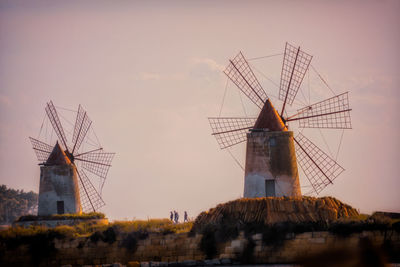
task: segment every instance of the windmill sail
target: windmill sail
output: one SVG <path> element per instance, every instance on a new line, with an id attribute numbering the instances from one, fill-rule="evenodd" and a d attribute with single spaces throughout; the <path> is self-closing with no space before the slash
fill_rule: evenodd
<path id="1" fill-rule="evenodd" d="M 88 116 L 87 115 L 86 111 L 84 111 L 80 104 L 79 106 L 74 129 L 74 130 L 72 142 L 73 142 L 73 146 L 71 154 L 75 152 L 73 151 L 78 151 L 90 127 L 92 122 Z"/>
<path id="2" fill-rule="evenodd" d="M 111 166 L 111 162 L 115 154 L 116 153 L 98 152 L 91 152 L 93 153 L 80 154 L 82 155 L 78 156 L 74 159 L 82 162 L 82 168 L 83 168 L 92 173 L 104 179 L 106 178 L 108 171 Z"/>
<path id="3" fill-rule="evenodd" d="M 29 137 L 30 140 L 33 148 L 37 157 L 38 161 L 43 162 L 47 161 L 48 158 L 53 149 L 53 147 L 49 145 L 48 144 L 31 137 Z"/>
<path id="4" fill-rule="evenodd" d="M 324 152 L 303 135 L 300 133 L 295 137 L 296 153 L 298 162 L 313 188 L 318 195 L 327 185 L 332 184 L 334 179 L 338 177 L 344 170 L 336 161 L 331 158 Z"/>
<path id="5" fill-rule="evenodd" d="M 285 102 L 284 103 L 282 109 L 281 116 L 282 116 L 287 102 L 291 106 L 295 98 L 299 89 L 305 74 L 307 71 L 310 63 L 312 59 L 312 56 L 299 49 L 300 47 L 296 48 L 288 43 L 286 43 L 284 56 L 282 68 L 280 86 L 279 95 L 279 99 Z"/>
<path id="6" fill-rule="evenodd" d="M 246 134 L 250 128 L 253 128 L 257 118 L 227 118 L 215 117 L 213 118 L 208 118 L 210 125 L 212 129 L 212 135 L 214 135 L 221 149 L 223 149 L 245 141 L 246 141 Z"/>
<path id="7" fill-rule="evenodd" d="M 68 150 L 67 141 L 63 128 L 60 121 L 56 110 L 51 100 L 47 105 L 45 109 L 45 110 L 50 121 L 60 141 L 64 146 L 64 148 Z"/>
<path id="8" fill-rule="evenodd" d="M 77 171 L 79 177 L 78 182 L 79 180 L 79 188 L 81 205 L 84 212 L 90 212 L 98 210 L 102 207 L 105 206 L 105 203 L 93 185 L 90 181 L 84 170 L 79 170 L 81 171 Z"/>
<path id="9" fill-rule="evenodd" d="M 298 114 L 291 117 L 293 118 L 289 118 L 285 121 L 292 121 L 299 120 L 299 128 L 323 128 L 346 129 L 351 129 L 350 109 L 349 104 L 348 96 L 348 92 L 341 94 L 325 100 L 306 107 L 298 110 Z"/>
<path id="10" fill-rule="evenodd" d="M 262 110 L 264 103 L 268 98 L 268 97 L 250 67 L 247 61 L 241 52 L 233 59 L 229 61 L 231 62 L 224 71 L 224 72 L 228 77 L 248 98 Z"/>

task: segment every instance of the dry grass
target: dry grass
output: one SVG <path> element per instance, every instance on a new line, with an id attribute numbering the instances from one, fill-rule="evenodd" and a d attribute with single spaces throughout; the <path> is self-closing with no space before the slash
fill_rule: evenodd
<path id="1" fill-rule="evenodd" d="M 165 234 L 172 233 L 188 233 L 191 229 L 193 224 L 192 222 L 173 224 L 169 219 L 150 219 L 148 220 L 116 221 L 108 224 L 106 223 L 82 222 L 73 226 L 65 225 L 58 226 L 53 228 L 49 228 L 44 226 L 14 227 L 9 228 L 4 230 L 0 230 L 0 240 L 28 237 L 43 234 L 54 234 L 60 237 L 77 237 L 90 236 L 96 232 L 101 232 L 111 227 L 118 233 L 146 232 L 149 233 L 161 233 Z"/>
<path id="2" fill-rule="evenodd" d="M 124 232 L 147 231 L 147 232 L 170 233 L 185 233 L 190 231 L 192 227 L 193 223 L 189 222 L 176 224 L 172 223 L 169 219 L 150 219 L 146 220 L 122 221 L 116 221 L 108 225 L 114 227 L 120 231 Z"/>
<path id="3" fill-rule="evenodd" d="M 98 212 L 89 212 L 91 213 L 71 214 L 59 214 L 44 216 L 29 215 L 21 216 L 21 217 L 17 219 L 17 222 L 29 221 L 48 220 L 64 220 L 85 219 L 101 219 L 105 218 L 105 214 Z"/>
<path id="4" fill-rule="evenodd" d="M 0 239 L 5 239 L 22 237 L 26 237 L 44 233 L 48 231 L 48 227 L 36 226 L 31 226 L 26 228 L 20 227 L 11 227 L 7 229 L 3 230 L 0 231 Z"/>

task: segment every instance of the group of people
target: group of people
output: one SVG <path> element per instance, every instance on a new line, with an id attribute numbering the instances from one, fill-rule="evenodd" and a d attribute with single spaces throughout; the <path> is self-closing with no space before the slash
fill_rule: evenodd
<path id="1" fill-rule="evenodd" d="M 179 221 L 179 214 L 178 212 L 174 210 L 175 211 L 170 211 L 170 220 L 174 222 L 174 223 L 178 223 Z M 184 222 L 188 222 L 188 215 L 186 211 L 184 211 Z"/>

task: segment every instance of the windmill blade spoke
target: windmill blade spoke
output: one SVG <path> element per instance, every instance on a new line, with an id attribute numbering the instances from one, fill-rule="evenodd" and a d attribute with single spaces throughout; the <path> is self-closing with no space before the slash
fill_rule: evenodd
<path id="1" fill-rule="evenodd" d="M 73 155 L 74 151 L 78 151 L 90 127 L 92 122 L 88 116 L 87 117 L 87 112 L 83 110 L 83 109 L 80 104 L 79 106 L 75 124 L 74 129 L 72 143 L 73 141 L 73 148 L 71 154 L 72 152 Z"/>
<path id="2" fill-rule="evenodd" d="M 299 46 L 298 48 L 286 43 L 284 56 L 282 68 L 280 86 L 279 95 L 279 99 L 285 102 L 284 103 L 282 109 L 281 116 L 283 115 L 286 103 L 287 103 L 291 106 L 295 98 L 299 89 L 305 74 L 309 67 L 310 63 L 312 59 L 312 56 L 302 51 Z"/>
<path id="3" fill-rule="evenodd" d="M 49 156 L 52 151 L 53 147 L 52 146 L 48 144 L 31 137 L 29 137 L 30 140 L 33 148 L 37 157 L 38 161 L 43 162 L 47 161 L 47 160 Z"/>
<path id="4" fill-rule="evenodd" d="M 115 153 L 99 152 L 93 152 L 91 153 L 83 154 L 78 157 L 75 157 L 75 160 L 78 160 L 82 162 L 82 168 L 83 168 L 92 173 L 104 179 L 106 178 L 108 171 L 111 166 L 111 163 Z"/>
<path id="5" fill-rule="evenodd" d="M 295 139 L 297 160 L 304 173 L 317 194 L 318 194 L 328 185 L 332 183 L 334 179 L 338 177 L 344 170 L 336 161 L 331 158 L 324 152 L 303 135 L 300 132 Z"/>
<path id="6" fill-rule="evenodd" d="M 67 142 L 67 140 L 63 129 L 59 118 L 55 107 L 52 102 L 51 100 L 47 105 L 45 109 L 45 110 L 50 121 L 60 141 L 63 145 L 65 149 L 68 149 Z"/>
<path id="7" fill-rule="evenodd" d="M 246 135 L 249 129 L 254 127 L 257 118 L 224 118 L 218 117 L 216 118 L 208 118 L 210 125 L 212 129 L 212 135 L 214 135 L 221 149 L 227 148 L 242 142 L 246 141 Z"/>
<path id="8" fill-rule="evenodd" d="M 105 203 L 98 192 L 97 191 L 84 171 L 85 170 L 79 170 L 81 171 L 77 171 L 79 177 L 78 182 L 79 180 L 79 188 L 81 204 L 82 208 L 84 212 L 93 212 L 98 210 L 102 207 L 105 206 Z"/>
<path id="9" fill-rule="evenodd" d="M 98 151 L 102 151 L 104 149 L 102 148 L 97 148 L 89 151 L 87 151 L 74 155 L 74 157 L 79 157 L 79 156 L 91 153 Z"/>
<path id="10" fill-rule="evenodd" d="M 299 128 L 320 128 L 343 129 L 352 129 L 351 123 L 350 110 L 348 96 L 348 92 L 341 94 L 309 106 L 298 110 L 297 116 L 292 116 L 295 118 L 288 118 L 287 121 L 292 121 L 299 120 Z"/>
<path id="11" fill-rule="evenodd" d="M 224 71 L 224 72 L 228 77 L 248 98 L 261 109 L 268 98 L 264 90 L 260 84 L 245 58 L 241 52 L 233 59 L 229 61 L 230 63 Z"/>

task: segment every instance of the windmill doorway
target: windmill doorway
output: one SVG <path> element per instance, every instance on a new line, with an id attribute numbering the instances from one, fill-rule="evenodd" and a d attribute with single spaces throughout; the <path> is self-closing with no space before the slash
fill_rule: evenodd
<path id="1" fill-rule="evenodd" d="M 266 197 L 275 197 L 275 180 L 265 180 L 265 187 Z"/>
<path id="2" fill-rule="evenodd" d="M 64 214 L 64 201 L 57 201 L 57 214 Z"/>

